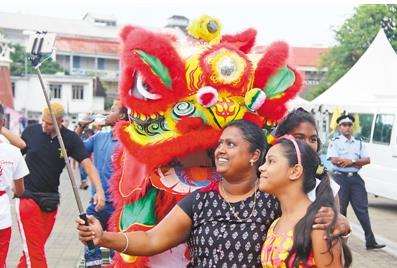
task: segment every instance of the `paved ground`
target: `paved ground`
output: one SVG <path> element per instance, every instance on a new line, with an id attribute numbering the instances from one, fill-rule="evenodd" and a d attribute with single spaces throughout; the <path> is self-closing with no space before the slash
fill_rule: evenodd
<path id="1" fill-rule="evenodd" d="M 388 268 L 397 267 L 397 232 L 396 228 L 397 218 L 397 202 L 381 198 L 375 198 L 370 195 L 370 214 L 373 228 L 379 242 L 383 242 L 387 244 L 386 250 L 366 251 L 362 231 L 353 212 L 349 209 L 348 216 L 353 226 L 353 234 L 349 239 L 348 243 L 353 253 L 353 268 L 369 267 L 384 268 Z M 51 268 L 75 268 L 81 260 L 82 252 L 82 246 L 77 238 L 74 221 L 78 214 L 77 206 L 75 203 L 71 185 L 65 172 L 61 181 L 61 204 L 56 223 L 51 236 L 47 243 L 46 249 L 49 266 Z M 15 223 L 13 227 L 12 239 L 7 262 L 8 267 L 15 267 L 21 254 L 20 237 Z M 89 192 L 80 190 L 82 200 L 84 205 L 88 204 L 89 196 Z M 14 215 L 14 223 L 17 222 Z"/>
<path id="2" fill-rule="evenodd" d="M 394 201 L 382 198 L 376 198 L 370 195 L 369 198 L 369 210 L 372 227 L 379 244 L 380 243 L 384 243 L 388 246 L 381 250 L 368 251 L 365 249 L 364 234 L 360 225 L 352 209 L 349 207 L 348 214 L 348 218 L 352 225 L 353 229 L 353 234 L 349 239 L 348 244 L 353 253 L 353 268 L 366 267 L 383 267 L 388 268 L 397 267 L 397 231 L 396 227 L 397 219 L 397 201 Z"/>

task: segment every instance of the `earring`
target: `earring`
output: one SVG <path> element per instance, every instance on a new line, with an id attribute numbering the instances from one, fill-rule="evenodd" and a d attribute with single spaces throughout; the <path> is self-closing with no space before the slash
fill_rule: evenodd
<path id="1" fill-rule="evenodd" d="M 256 162 L 252 159 L 249 161 L 251 166 L 254 166 L 254 162 Z"/>

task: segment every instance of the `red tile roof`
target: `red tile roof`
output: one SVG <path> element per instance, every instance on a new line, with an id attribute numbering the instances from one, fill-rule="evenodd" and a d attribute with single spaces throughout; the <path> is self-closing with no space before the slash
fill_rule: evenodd
<path id="1" fill-rule="evenodd" d="M 291 47 L 290 49 L 290 53 L 288 61 L 289 64 L 296 67 L 302 66 L 309 67 L 317 67 L 320 63 L 320 59 L 323 54 L 329 50 L 329 48 L 322 48 L 300 47 Z M 261 53 L 265 52 L 266 48 L 265 46 L 258 46 L 254 47 L 253 51 L 257 53 Z"/>
<path id="2" fill-rule="evenodd" d="M 327 48 L 318 48 L 298 47 L 292 47 L 291 51 L 290 52 L 290 58 L 289 63 L 293 66 L 309 66 L 318 67 L 320 63 L 321 56 L 326 53 L 329 49 Z"/>
<path id="3" fill-rule="evenodd" d="M 107 40 L 83 38 L 79 38 L 58 36 L 56 39 L 55 46 L 58 52 L 64 52 L 83 53 L 90 54 L 94 54 L 114 56 L 118 56 L 119 48 L 119 42 L 116 40 Z"/>

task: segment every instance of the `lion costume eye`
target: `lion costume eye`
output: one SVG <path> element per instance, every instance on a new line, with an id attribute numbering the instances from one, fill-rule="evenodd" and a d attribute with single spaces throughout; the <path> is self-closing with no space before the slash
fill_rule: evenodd
<path id="1" fill-rule="evenodd" d="M 140 72 L 137 72 L 133 74 L 133 84 L 131 88 L 130 94 L 135 97 L 139 99 L 157 100 L 161 98 L 161 95 L 155 93 L 151 93 L 151 89 L 149 85 L 143 81 L 143 77 L 138 73 Z"/>

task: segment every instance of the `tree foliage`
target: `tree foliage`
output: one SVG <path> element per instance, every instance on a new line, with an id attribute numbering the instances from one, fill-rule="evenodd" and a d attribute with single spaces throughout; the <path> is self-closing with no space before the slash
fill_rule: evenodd
<path id="1" fill-rule="evenodd" d="M 395 51 L 397 51 L 397 33 L 396 29 L 397 21 L 397 5 L 391 4 L 374 4 L 372 5 L 362 5 L 355 8 L 355 12 L 351 18 L 347 19 L 340 29 L 335 31 L 335 35 L 336 45 L 332 48 L 322 57 L 321 62 L 320 69 L 326 69 L 327 71 L 323 80 L 307 94 L 307 98 L 312 99 L 319 95 L 331 86 L 349 70 L 359 59 L 367 49 L 376 36 L 381 26 L 386 34 Z"/>
<path id="2" fill-rule="evenodd" d="M 11 75 L 16 76 L 24 76 L 26 72 L 28 74 L 37 73 L 32 66 L 30 60 L 29 60 L 24 47 L 18 44 L 12 44 L 11 47 L 15 49 L 10 55 L 12 62 L 10 67 Z M 40 71 L 44 74 L 54 74 L 58 72 L 63 72 L 63 68 L 56 62 L 52 61 L 52 59 L 49 59 L 40 66 Z"/>

